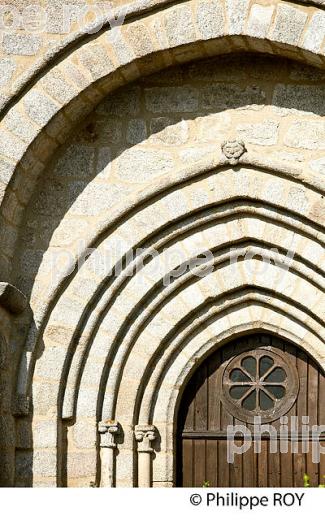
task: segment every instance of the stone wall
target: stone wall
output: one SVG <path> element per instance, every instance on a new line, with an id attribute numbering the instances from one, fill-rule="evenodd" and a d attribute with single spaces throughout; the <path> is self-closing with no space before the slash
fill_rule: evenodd
<path id="1" fill-rule="evenodd" d="M 206 355 L 238 335 L 262 329 L 294 342 L 324 366 L 325 354 L 321 339 L 324 314 L 323 251 L 325 147 L 325 112 L 324 30 L 322 2 L 242 1 L 204 1 L 169 4 L 152 12 L 148 3 L 133 4 L 117 39 L 109 27 L 87 38 L 72 24 L 70 48 L 59 29 L 61 1 L 48 6 L 58 24 L 42 35 L 46 47 L 37 44 L 37 36 L 18 32 L 3 35 L 1 63 L 8 81 L 3 80 L 3 117 L 0 140 L 1 216 L 0 280 L 11 284 L 12 299 L 0 297 L 0 356 L 1 388 L 0 457 L 2 485 L 31 486 L 79 486 L 102 485 L 132 486 L 147 482 L 147 474 L 138 473 L 137 458 L 154 452 L 151 486 L 172 486 L 175 481 L 175 431 L 179 396 L 192 372 Z M 205 256 L 209 269 L 203 277 L 197 258 Z M 45 53 L 53 38 L 62 48 Z M 29 302 L 27 308 L 16 288 L 23 292 Z M 260 258 L 269 258 L 264 272 Z"/>

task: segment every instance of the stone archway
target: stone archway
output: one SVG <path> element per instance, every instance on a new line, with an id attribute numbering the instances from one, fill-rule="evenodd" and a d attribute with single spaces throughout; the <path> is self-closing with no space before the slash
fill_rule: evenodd
<path id="1" fill-rule="evenodd" d="M 322 270 L 323 248 L 323 183 L 321 178 L 324 126 L 321 96 L 324 86 L 321 35 L 314 42 L 309 38 L 319 10 L 315 7 L 292 5 L 298 26 L 291 42 L 282 41 L 277 29 L 289 6 L 277 1 L 264 36 L 257 34 L 252 10 L 246 13 L 248 24 L 240 26 L 229 3 L 203 1 L 196 7 L 190 2 L 145 15 L 142 20 L 131 20 L 123 30 L 125 56 L 119 53 L 122 43 L 108 42 L 106 30 L 90 39 L 79 48 L 70 47 L 59 62 L 49 62 L 47 73 L 28 85 L 3 119 L 7 188 L 3 190 L 3 275 L 27 294 L 31 309 L 13 323 L 13 342 L 17 341 L 17 380 L 14 385 L 17 430 L 16 485 L 104 485 L 131 486 L 148 482 L 148 474 L 137 471 L 137 456 L 151 462 L 152 452 L 160 441 L 152 467 L 152 485 L 174 485 L 174 422 L 180 388 L 197 363 L 197 358 L 213 347 L 211 343 L 246 330 L 271 330 L 300 343 L 322 365 L 324 357 L 321 339 L 324 315 Z M 168 20 L 182 21 L 190 9 L 195 30 L 168 36 Z M 199 264 L 187 265 L 208 251 L 209 274 L 203 278 Z M 162 24 L 161 40 L 143 40 L 154 24 Z M 212 58 L 243 51 L 275 55 L 274 60 L 253 55 Z M 281 55 L 319 67 L 313 69 L 281 59 Z M 267 258 L 268 276 L 260 272 L 261 258 Z M 25 122 L 24 135 L 18 135 L 17 118 Z M 168 69 L 164 75 L 148 76 L 152 71 Z M 59 270 L 53 278 L 51 268 L 58 259 Z M 309 71 L 318 71 L 317 87 Z M 115 106 L 124 111 L 122 123 Z M 99 260 L 110 255 L 104 267 Z"/>

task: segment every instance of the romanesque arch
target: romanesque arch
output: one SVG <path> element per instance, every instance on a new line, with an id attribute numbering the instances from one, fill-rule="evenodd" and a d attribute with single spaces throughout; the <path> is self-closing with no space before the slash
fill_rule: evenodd
<path id="1" fill-rule="evenodd" d="M 1 276 L 25 294 L 30 305 L 24 311 L 25 297 L 11 286 L 11 297 L 0 297 L 4 307 L 3 329 L 6 343 L 17 344 L 11 385 L 13 402 L 11 461 L 15 450 L 16 468 L 7 478 L 18 485 L 118 485 L 173 485 L 175 481 L 174 438 L 176 412 L 181 391 L 199 361 L 227 341 L 248 332 L 267 331 L 296 343 L 324 367 L 322 332 L 324 316 L 323 247 L 324 206 L 322 173 L 324 166 L 324 106 L 323 7 L 316 2 L 306 5 L 278 1 L 269 6 L 205 0 L 145 11 L 140 19 L 136 11 L 121 28 L 108 29 L 64 47 L 32 72 L 3 111 L 0 146 L 2 155 Z"/>

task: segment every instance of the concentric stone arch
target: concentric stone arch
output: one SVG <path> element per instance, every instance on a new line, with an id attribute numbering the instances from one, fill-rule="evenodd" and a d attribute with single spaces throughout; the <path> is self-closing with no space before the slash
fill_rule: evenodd
<path id="1" fill-rule="evenodd" d="M 154 184 L 132 195 L 98 222 L 97 229 L 88 236 L 86 246 L 104 247 L 116 230 L 115 239 L 128 249 L 155 237 L 159 243 L 161 230 L 169 234 L 172 248 L 173 234 L 169 224 L 178 221 L 189 234 L 186 261 L 195 253 L 194 241 L 208 226 L 201 214 L 223 206 L 229 222 L 227 239 L 214 243 L 211 237 L 207 242 L 215 256 L 213 266 L 225 275 L 218 292 L 211 292 L 207 279 L 192 282 L 186 274 L 168 290 L 161 285 L 161 276 L 140 282 L 133 276 L 128 289 L 125 271 L 111 283 L 106 276 L 99 278 L 85 301 L 69 308 L 78 285 L 92 273 L 91 261 L 86 261 L 81 270 L 74 269 L 68 277 L 65 273 L 52 285 L 37 286 L 31 300 L 33 320 L 21 357 L 16 389 L 17 407 L 15 414 L 20 417 L 28 414 L 29 397 L 34 398 L 35 474 L 55 485 L 61 485 L 66 463 L 68 478 L 74 454 L 69 448 L 64 451 L 66 431 L 75 439 L 86 427 L 91 429 L 90 475 L 99 483 L 98 472 L 105 473 L 105 462 L 98 468 L 99 441 L 97 429 L 99 420 L 120 421 L 125 436 L 117 460 L 116 484 L 133 486 L 138 483 L 134 428 L 142 424 L 158 428 L 163 448 L 156 456 L 153 466 L 153 481 L 158 485 L 174 484 L 173 440 L 178 401 L 185 384 L 200 360 L 233 337 L 253 331 L 268 331 L 295 342 L 324 367 L 324 356 L 321 338 L 324 316 L 322 271 L 323 251 L 323 183 L 321 176 L 289 162 L 264 159 L 248 150 L 234 166 L 218 149 L 202 161 L 157 177 Z M 310 5 L 279 0 L 268 6 L 255 7 L 247 2 L 200 0 L 173 5 L 169 2 L 159 2 L 163 9 L 140 4 L 115 39 L 115 30 L 103 31 L 85 40 L 72 42 L 36 70 L 34 76 L 15 91 L 1 123 L 0 153 L 6 182 L 1 184 L 2 206 L 1 237 L 10 236 L 13 241 L 0 252 L 1 275 L 10 281 L 18 234 L 22 227 L 23 215 L 37 180 L 43 173 L 49 160 L 79 122 L 102 100 L 121 86 L 169 66 L 209 57 L 240 52 L 261 53 L 285 57 L 324 69 L 324 36 L 322 30 L 323 10 L 317 1 Z M 204 204 L 199 198 L 183 210 L 180 204 L 165 221 L 150 222 L 150 215 L 169 197 L 182 195 L 188 185 L 202 196 L 209 180 L 216 183 L 228 175 L 226 186 Z M 279 248 L 279 256 L 271 255 L 270 280 L 245 273 L 245 266 L 256 268 L 259 262 L 253 259 L 271 247 Z M 62 323 L 61 316 L 70 321 L 63 348 L 58 347 L 54 366 L 52 359 L 53 347 L 42 349 L 42 345 Z M 234 254 L 246 257 L 239 263 L 242 269 L 237 278 L 227 272 L 231 257 L 224 249 L 234 247 Z M 53 408 L 45 410 L 41 395 L 49 389 L 40 382 L 45 373 L 52 380 Z M 299 238 L 293 263 L 285 256 L 293 243 L 284 235 L 288 230 Z M 276 276 L 286 267 L 292 292 L 285 286 L 277 291 Z M 44 422 L 52 434 L 45 450 L 37 432 Z M 289 190 L 298 186 L 307 204 L 302 208 Z M 261 224 L 267 221 L 274 234 L 270 240 L 264 239 Z M 234 224 L 237 203 L 243 232 L 237 233 Z M 149 223 L 144 230 L 139 229 L 135 217 L 140 214 Z M 263 191 L 261 180 L 271 180 L 274 191 Z M 257 8 L 262 10 L 267 22 L 258 24 Z M 10 211 L 19 199 L 24 201 L 23 209 Z M 292 19 L 296 29 L 283 35 L 283 24 L 290 29 Z M 187 228 L 184 221 L 197 218 L 202 220 Z M 139 320 L 133 319 L 132 304 L 139 310 Z M 125 236 L 134 240 L 128 242 L 118 233 L 124 224 Z M 193 299 L 193 308 L 186 304 L 186 294 Z M 208 310 L 203 320 L 199 312 L 206 306 Z M 250 221 L 257 225 L 255 234 L 249 228 Z M 213 312 L 225 299 L 223 311 Z M 98 370 L 95 378 L 91 373 L 94 363 Z M 183 244 L 186 240 L 180 232 L 178 239 Z M 184 324 L 183 336 L 176 332 Z M 180 312 L 169 304 L 173 299 Z M 254 203 L 264 207 L 253 211 Z M 186 291 L 191 284 L 196 290 Z M 193 320 L 193 328 L 186 327 Z"/>

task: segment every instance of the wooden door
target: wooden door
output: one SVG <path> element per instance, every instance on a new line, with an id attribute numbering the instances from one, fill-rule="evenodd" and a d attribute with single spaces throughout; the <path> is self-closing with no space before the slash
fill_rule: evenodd
<path id="1" fill-rule="evenodd" d="M 185 487 L 201 487 L 205 485 L 225 487 L 301 487 L 304 482 L 304 474 L 308 474 L 312 487 L 325 482 L 325 456 L 320 454 L 320 462 L 315 461 L 317 449 L 316 442 L 312 443 L 311 426 L 325 425 L 325 378 L 319 366 L 300 349 L 275 337 L 260 334 L 244 337 L 218 350 L 203 362 L 189 381 L 182 398 L 179 410 L 177 446 L 177 485 Z M 227 426 L 245 426 L 252 441 L 249 448 L 241 454 L 235 454 L 233 463 L 229 462 L 229 444 L 227 440 Z M 262 432 L 260 443 L 254 432 L 254 416 L 260 417 L 261 424 L 273 427 L 273 453 L 269 452 L 271 447 L 270 435 Z M 242 433 L 235 436 L 234 442 L 239 446 L 243 445 Z M 289 431 L 286 436 L 286 419 Z"/>

